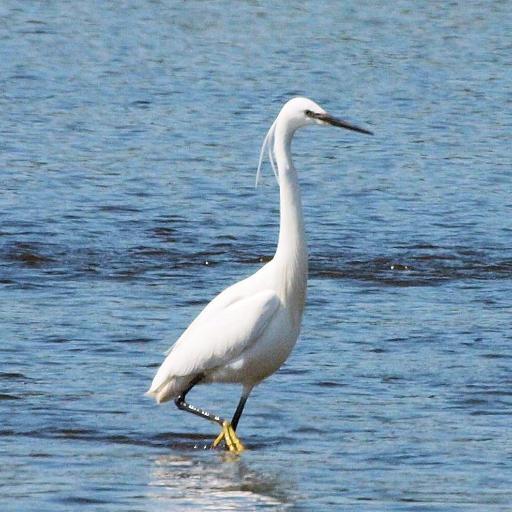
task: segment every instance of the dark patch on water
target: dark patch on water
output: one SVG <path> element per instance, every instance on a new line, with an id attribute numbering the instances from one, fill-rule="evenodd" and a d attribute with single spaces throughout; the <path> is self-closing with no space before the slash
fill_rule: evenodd
<path id="1" fill-rule="evenodd" d="M 105 431 L 83 428 L 52 428 L 28 431 L 0 430 L 0 436 L 19 436 L 43 439 L 63 439 L 71 441 L 82 441 L 94 443 L 102 443 L 139 446 L 143 447 L 164 448 L 168 450 L 190 451 L 211 449 L 211 444 L 216 436 L 214 432 L 208 434 L 192 432 L 163 432 L 148 436 L 142 433 L 118 434 Z M 284 440 L 274 437 L 261 442 L 252 439 L 248 441 L 244 438 L 243 442 L 247 449 L 254 450 L 269 446 L 274 446 Z M 220 447 L 212 451 L 222 453 L 224 449 Z"/>
<path id="2" fill-rule="evenodd" d="M 411 254 L 404 258 L 407 263 L 401 262 L 395 257 L 379 257 L 368 260 L 345 260 L 322 255 L 311 260 L 311 276 L 321 278 L 358 280 L 378 283 L 388 286 L 432 286 L 454 281 L 462 281 L 496 279 L 510 279 L 512 275 L 512 260 L 494 261 L 485 261 L 484 256 L 479 254 L 480 259 L 474 260 L 465 255 L 463 251 L 453 254 L 444 254 L 443 249 L 439 248 L 441 254 Z"/>
<path id="3" fill-rule="evenodd" d="M 131 103 L 131 106 L 138 108 L 144 109 L 148 109 L 151 105 L 151 101 L 145 100 L 136 100 Z"/>
<path id="4" fill-rule="evenodd" d="M 114 343 L 133 344 L 144 344 L 149 343 L 155 341 L 149 338 L 126 338 L 124 339 L 113 339 L 110 341 Z"/>
<path id="5" fill-rule="evenodd" d="M 315 384 L 320 387 L 331 388 L 335 388 L 344 387 L 347 385 L 339 382 L 329 381 L 321 381 Z"/>
<path id="6" fill-rule="evenodd" d="M 21 398 L 17 396 L 10 394 L 8 394 L 0 393 L 0 401 L 3 400 L 20 400 Z"/>
<path id="7" fill-rule="evenodd" d="M 53 258 L 46 254 L 43 254 L 41 244 L 21 242 L 11 242 L 6 245 L 5 250 L 0 250 L 0 254 L 7 262 L 14 263 L 18 263 L 23 266 L 32 267 L 39 267 L 47 265 L 55 261 Z M 51 250 L 51 247 L 46 248 Z"/>
<path id="8" fill-rule="evenodd" d="M 29 379 L 28 377 L 21 373 L 15 372 L 0 372 L 0 380 L 15 381 L 25 381 Z"/>
<path id="9" fill-rule="evenodd" d="M 0 266 L 2 261 L 42 271 L 53 277 L 70 278 L 98 276 L 103 279 L 134 280 L 148 273 L 160 273 L 172 279 L 172 271 L 199 266 L 211 266 L 245 264 L 253 266 L 271 261 L 271 256 L 250 256 L 232 248 L 230 244 L 213 244 L 211 249 L 194 252 L 181 252 L 174 247 L 160 246 L 136 246 L 123 253 L 113 249 L 101 250 L 92 247 L 75 250 L 55 245 L 45 246 L 39 243 L 11 242 L 0 248 Z M 314 278 L 371 282 L 387 286 L 405 287 L 410 286 L 434 286 L 453 281 L 512 279 L 512 259 L 493 260 L 478 251 L 463 249 L 449 253 L 444 248 L 430 248 L 431 252 L 437 249 L 435 254 L 409 253 L 406 257 L 383 256 L 367 259 L 353 259 L 348 253 L 341 256 L 332 256 L 324 254 L 313 254 L 310 260 L 310 276 Z M 15 283 L 14 279 L 3 279 L 7 285 Z"/>
<path id="10" fill-rule="evenodd" d="M 93 498 L 86 496 L 70 496 L 66 497 L 60 498 L 54 500 L 65 505 L 70 505 L 68 506 L 77 505 L 99 505 L 112 504 L 112 499 L 104 500 L 97 498 Z"/>

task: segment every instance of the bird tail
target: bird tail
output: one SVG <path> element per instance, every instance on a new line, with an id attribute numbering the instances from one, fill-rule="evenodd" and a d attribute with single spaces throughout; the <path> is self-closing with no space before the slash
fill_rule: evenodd
<path id="1" fill-rule="evenodd" d="M 182 390 L 182 386 L 177 385 L 179 378 L 173 378 L 166 382 L 165 382 L 159 386 L 152 385 L 148 391 L 144 394 L 153 398 L 154 398 L 157 403 L 163 403 L 175 398 L 179 395 Z"/>
<path id="2" fill-rule="evenodd" d="M 180 377 L 176 376 L 169 377 L 162 379 L 160 372 L 157 372 L 150 388 L 145 394 L 146 395 L 154 398 L 157 403 L 163 403 L 176 398 L 186 389 L 190 382 L 190 376 L 184 376 Z"/>

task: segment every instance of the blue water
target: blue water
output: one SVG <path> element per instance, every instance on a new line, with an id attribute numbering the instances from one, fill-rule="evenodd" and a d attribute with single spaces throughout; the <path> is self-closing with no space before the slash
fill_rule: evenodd
<path id="1" fill-rule="evenodd" d="M 512 310 L 511 91 L 512 19 L 509 2 L 475 0 L 459 3 L 337 1 L 313 2 L 41 2 L 5 0 L 0 7 L 0 497 L 2 511 L 320 510 L 373 511 L 503 511 L 512 509 Z M 238 429 L 249 450 L 237 459 L 203 448 L 217 433 L 215 426 L 165 405 L 158 407 L 143 396 L 165 351 L 210 298 L 227 285 L 255 271 L 273 253 L 277 236 L 278 190 L 267 163 L 262 188 L 253 189 L 260 142 L 283 102 L 296 94 L 308 95 L 333 113 L 376 131 L 374 138 L 333 129 L 307 129 L 297 135 L 293 148 L 302 186 L 311 257 L 308 303 L 299 344 L 283 368 L 254 391 Z M 199 387 L 190 394 L 191 402 L 229 417 L 240 394 L 236 386 Z"/>

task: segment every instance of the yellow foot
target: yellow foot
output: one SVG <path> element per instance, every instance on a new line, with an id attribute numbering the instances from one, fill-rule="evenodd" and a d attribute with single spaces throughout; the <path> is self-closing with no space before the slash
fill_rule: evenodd
<path id="1" fill-rule="evenodd" d="M 246 449 L 238 437 L 235 431 L 231 425 L 228 421 L 224 421 L 222 427 L 222 431 L 212 443 L 212 448 L 216 448 L 224 440 L 226 447 L 226 449 L 233 453 L 240 453 Z"/>

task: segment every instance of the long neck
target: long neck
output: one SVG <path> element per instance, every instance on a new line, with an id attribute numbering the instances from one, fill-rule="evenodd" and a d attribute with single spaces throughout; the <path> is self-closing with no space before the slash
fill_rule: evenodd
<path id="1" fill-rule="evenodd" d="M 286 123 L 278 121 L 275 129 L 274 150 L 279 174 L 280 196 L 280 225 L 279 238 L 275 258 L 281 278 L 283 297 L 286 301 L 296 305 L 296 312 L 300 320 L 305 300 L 308 264 L 307 243 L 305 233 L 300 190 L 296 171 L 291 158 L 291 142 L 294 132 L 290 130 Z"/>

